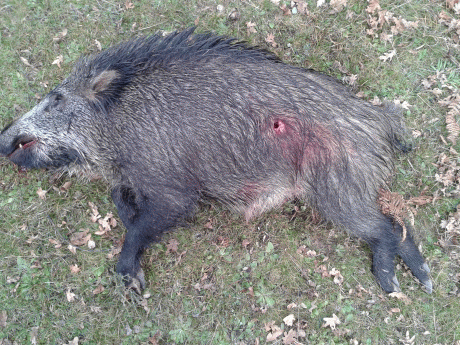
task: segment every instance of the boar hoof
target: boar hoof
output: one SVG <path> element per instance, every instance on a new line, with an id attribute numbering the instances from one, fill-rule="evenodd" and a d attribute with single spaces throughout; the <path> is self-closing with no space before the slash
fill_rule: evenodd
<path id="1" fill-rule="evenodd" d="M 433 290 L 433 284 L 431 280 L 431 279 L 427 278 L 429 279 L 421 280 L 421 282 L 424 286 L 427 293 L 431 294 Z M 430 270 L 427 264 L 428 263 L 424 263 L 421 268 L 424 271 L 428 274 L 430 273 Z"/>
<path id="2" fill-rule="evenodd" d="M 398 292 L 400 292 L 401 291 L 400 287 L 399 282 L 396 277 L 395 274 L 392 279 L 393 289 L 393 291 Z"/>
<path id="3" fill-rule="evenodd" d="M 139 268 L 138 273 L 137 271 L 136 277 L 134 277 L 129 281 L 127 283 L 127 288 L 133 290 L 140 295 L 145 287 L 146 283 L 145 282 L 145 277 L 142 268 Z"/>

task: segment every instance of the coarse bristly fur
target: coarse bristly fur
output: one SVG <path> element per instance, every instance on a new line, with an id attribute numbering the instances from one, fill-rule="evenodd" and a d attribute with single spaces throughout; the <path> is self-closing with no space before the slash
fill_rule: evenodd
<path id="1" fill-rule="evenodd" d="M 355 97 L 339 82 L 322 74 L 282 63 L 274 55 L 230 38 L 206 34 L 193 34 L 194 28 L 179 32 L 134 39 L 92 56 L 82 58 L 68 77 L 27 114 L 4 129 L 0 135 L 0 153 L 9 157 L 11 161 L 26 168 L 51 167 L 73 171 L 80 170 L 105 177 L 112 187 L 112 197 L 128 232 L 116 270 L 130 281 L 144 281 L 139 259 L 147 245 L 192 212 L 200 198 L 214 198 L 250 218 L 293 198 L 305 199 L 326 218 L 368 242 L 373 252 L 373 270 L 377 280 L 385 291 L 398 291 L 399 285 L 394 274 L 394 257 L 399 255 L 430 293 L 432 288 L 428 269 L 409 232 L 403 241 L 401 225 L 380 211 L 376 201 L 379 189 L 391 175 L 395 151 L 401 146 L 403 129 L 399 113 L 390 107 L 377 107 Z"/>

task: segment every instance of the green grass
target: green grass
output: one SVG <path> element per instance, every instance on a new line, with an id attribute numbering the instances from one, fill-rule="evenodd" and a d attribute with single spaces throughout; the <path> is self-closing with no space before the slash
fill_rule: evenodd
<path id="1" fill-rule="evenodd" d="M 44 171 L 20 172 L 5 159 L 0 159 L 0 344 L 67 344 L 77 336 L 81 344 L 265 344 L 268 333 L 266 326 L 271 322 L 286 332 L 272 344 L 282 344 L 284 335 L 291 329 L 305 331 L 305 337 L 296 338 L 300 344 L 408 344 L 414 335 L 414 344 L 454 344 L 460 342 L 459 294 L 460 266 L 458 234 L 441 228 L 440 223 L 454 213 L 458 204 L 458 183 L 445 189 L 434 177 L 441 172 L 436 165 L 441 152 L 447 154 L 458 164 L 459 158 L 450 148 L 460 151 L 460 144 L 446 144 L 445 108 L 439 105 L 439 100 L 457 92 L 460 83 L 458 35 L 438 20 L 442 11 L 455 17 L 444 1 L 380 1 L 381 8 L 409 21 L 418 21 L 418 26 L 394 35 L 391 42 L 380 40 L 382 33 L 391 34 L 391 23 L 385 23 L 376 31 L 379 37 L 368 36 L 368 2 L 350 0 L 343 11 L 333 14 L 329 5 L 317 8 L 316 1 L 308 1 L 309 14 L 286 15 L 271 1 L 222 1 L 223 12 L 217 10 L 217 1 L 133 1 L 134 7 L 127 9 L 124 1 L 5 0 L 0 6 L 0 84 L 0 128 L 24 113 L 64 78 L 79 55 L 97 52 L 96 39 L 104 48 L 135 36 L 187 28 L 196 22 L 199 32 L 209 31 L 238 37 L 273 51 L 288 63 L 321 71 L 341 79 L 351 75 L 357 76 L 353 89 L 364 93 L 366 99 L 406 100 L 412 107 L 404 111 L 409 137 L 414 130 L 421 133 L 412 139 L 413 151 L 399 159 L 392 188 L 407 197 L 423 195 L 437 196 L 432 204 L 417 207 L 415 222 L 419 243 L 431 267 L 435 290 L 431 296 L 424 293 L 401 262 L 397 263 L 397 276 L 410 303 L 387 296 L 377 285 L 370 271 L 371 258 L 368 246 L 328 224 L 314 222 L 310 209 L 301 203 L 290 203 L 248 223 L 215 204 L 205 204 L 187 226 L 166 235 L 145 254 L 143 264 L 148 283 L 143 297 L 126 291 L 113 272 L 117 257 L 108 258 L 112 248 L 120 244 L 125 230 L 121 223 L 105 236 L 95 235 L 98 225 L 91 222 L 89 202 L 94 202 L 102 216 L 116 211 L 107 186 L 100 182 L 87 183 L 65 176 L 58 178 Z M 71 235 L 88 228 L 96 247 L 79 246 L 73 254 L 68 247 Z M 428 90 L 423 87 L 422 80 L 438 73 L 447 77 Z M 334 313 L 341 321 L 334 330 L 322 326 Z M 378 58 L 394 49 L 398 52 L 390 62 Z M 335 284 L 332 269 L 340 270 L 344 282 Z M 317 253 L 312 257 L 297 252 L 302 246 Z M 284 323 L 282 319 L 291 314 L 296 318 L 292 327 Z M 273 34 L 277 45 L 273 47 L 265 41 L 267 34 Z M 68 35 L 60 42 L 52 42 L 65 28 Z M 236 7 L 240 19 L 230 20 L 227 16 Z M 255 23 L 256 33 L 248 33 L 246 22 Z M 51 63 L 60 55 L 64 56 L 61 68 Z M 47 191 L 45 201 L 37 196 L 38 188 Z M 178 241 L 177 250 L 168 250 L 170 241 Z M 443 90 L 440 96 L 431 92 L 435 86 Z M 71 265 L 79 265 L 79 273 L 71 273 Z M 73 184 L 67 189 L 60 189 L 68 180 Z M 99 293 L 92 293 L 101 285 L 104 289 Z"/>

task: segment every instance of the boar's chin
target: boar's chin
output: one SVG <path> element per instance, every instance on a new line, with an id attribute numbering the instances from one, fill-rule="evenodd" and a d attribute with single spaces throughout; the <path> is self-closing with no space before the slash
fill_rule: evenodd
<path id="1" fill-rule="evenodd" d="M 8 157 L 12 162 L 26 169 L 39 168 L 60 168 L 68 166 L 71 164 L 79 164 L 83 161 L 77 151 L 73 149 L 63 148 L 65 147 L 49 148 L 43 147 L 43 145 L 36 140 L 33 140 L 17 147 Z"/>

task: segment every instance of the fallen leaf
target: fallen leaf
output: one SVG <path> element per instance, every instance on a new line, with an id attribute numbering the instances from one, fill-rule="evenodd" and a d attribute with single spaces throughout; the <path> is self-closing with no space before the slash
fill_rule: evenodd
<path id="1" fill-rule="evenodd" d="M 280 6 L 280 8 L 283 12 L 283 15 L 288 16 L 290 16 L 292 13 L 290 8 L 284 3 Z"/>
<path id="2" fill-rule="evenodd" d="M 308 6 L 307 2 L 303 1 L 296 1 L 296 6 L 299 13 L 305 15 L 309 15 Z"/>
<path id="3" fill-rule="evenodd" d="M 63 63 L 63 55 L 58 55 L 60 56 L 57 56 L 55 60 L 52 63 L 53 66 L 54 64 L 58 66 L 60 69 L 61 67 L 61 63 Z"/>
<path id="4" fill-rule="evenodd" d="M 456 121 L 455 116 L 457 112 L 458 115 L 458 111 L 454 111 L 450 110 L 446 115 L 446 128 L 449 134 L 447 138 L 454 146 L 460 134 L 460 126 Z"/>
<path id="5" fill-rule="evenodd" d="M 255 28 L 256 24 L 250 21 L 248 21 L 247 23 L 246 21 L 247 30 L 247 34 L 250 35 L 252 33 L 257 33 L 257 30 Z"/>
<path id="6" fill-rule="evenodd" d="M 287 326 L 292 326 L 294 321 L 295 321 L 295 316 L 293 314 L 291 314 L 287 316 L 283 319 L 283 321 Z"/>
<path id="7" fill-rule="evenodd" d="M 68 246 L 69 251 L 74 254 L 76 254 L 76 247 L 70 244 Z"/>
<path id="8" fill-rule="evenodd" d="M 167 249 L 166 254 L 171 253 L 176 253 L 178 249 L 179 242 L 178 241 L 174 239 L 170 239 L 167 245 L 166 244 Z"/>
<path id="9" fill-rule="evenodd" d="M 70 268 L 71 273 L 76 274 L 80 272 L 82 270 L 77 266 L 79 265 L 74 264 L 76 265 L 71 265 Z"/>
<path id="10" fill-rule="evenodd" d="M 294 329 L 290 329 L 286 334 L 286 332 L 284 333 L 283 342 L 284 345 L 296 344 L 297 342 L 296 337 L 297 339 L 297 333 Z"/>
<path id="11" fill-rule="evenodd" d="M 408 108 L 413 106 L 411 105 L 406 101 L 401 102 L 401 100 L 397 99 L 394 100 L 395 105 L 404 109 L 408 110 L 410 109 Z"/>
<path id="12" fill-rule="evenodd" d="M 68 343 L 68 345 L 79 345 L 79 338 L 77 337 L 76 336 L 73 340 Z"/>
<path id="13" fill-rule="evenodd" d="M 72 302 L 76 299 L 75 298 L 76 295 L 69 290 L 71 289 L 68 289 L 66 293 L 66 297 L 68 302 Z"/>
<path id="14" fill-rule="evenodd" d="M 41 186 L 39 189 L 38 187 L 37 193 L 40 199 L 42 200 L 46 200 L 46 195 L 47 191 L 42 190 Z"/>
<path id="15" fill-rule="evenodd" d="M 128 0 L 126 0 L 124 6 L 125 4 L 125 9 L 128 10 L 128 9 L 132 9 L 134 8 L 134 4 Z"/>
<path id="16" fill-rule="evenodd" d="M 271 44 L 272 47 L 275 48 L 277 47 L 277 43 L 275 42 L 275 38 L 273 34 L 267 34 L 267 37 L 265 39 L 266 42 L 270 44 Z"/>
<path id="17" fill-rule="evenodd" d="M 333 12 L 331 13 L 337 13 L 343 10 L 344 6 L 345 8 L 347 4 L 347 0 L 332 0 L 330 1 L 330 5 L 333 9 Z"/>
<path id="18" fill-rule="evenodd" d="M 381 9 L 380 5 L 379 4 L 379 0 L 370 0 L 369 3 L 368 7 L 366 8 L 366 12 L 370 14 L 374 13 L 376 11 Z"/>
<path id="19" fill-rule="evenodd" d="M 269 342 L 274 341 L 280 336 L 284 333 L 283 332 L 282 330 L 278 328 L 278 330 L 272 332 L 267 335 L 266 341 Z"/>
<path id="20" fill-rule="evenodd" d="M 68 31 L 69 30 L 65 29 L 61 32 L 57 35 L 58 36 L 53 37 L 53 42 L 58 43 L 62 41 L 66 36 Z"/>
<path id="21" fill-rule="evenodd" d="M 389 60 L 390 62 L 396 54 L 396 50 L 391 50 L 390 52 L 386 53 L 383 55 L 379 57 L 379 59 L 385 62 Z"/>
<path id="22" fill-rule="evenodd" d="M 374 98 L 369 102 L 372 104 L 376 106 L 378 106 L 382 105 L 382 103 L 378 96 L 374 96 Z"/>
<path id="23" fill-rule="evenodd" d="M 100 42 L 96 39 L 94 41 L 97 49 L 98 51 L 102 51 L 102 46 Z"/>
<path id="24" fill-rule="evenodd" d="M 68 181 L 64 183 L 60 188 L 61 191 L 68 191 L 70 188 L 72 184 L 72 182 L 70 181 Z"/>
<path id="25" fill-rule="evenodd" d="M 341 323 L 341 322 L 338 317 L 334 314 L 333 315 L 331 318 L 323 318 L 323 321 L 325 321 L 325 324 L 321 326 L 324 327 L 329 327 L 333 330 L 335 330 L 336 326 L 337 325 Z"/>
<path id="26" fill-rule="evenodd" d="M 408 297 L 408 296 L 401 292 L 393 292 L 389 294 L 389 297 L 396 298 L 402 301 L 407 305 L 411 303 L 411 301 Z"/>
<path id="27" fill-rule="evenodd" d="M 89 230 L 88 229 L 86 230 L 75 233 L 72 234 L 70 238 L 70 243 L 75 246 L 80 246 L 86 244 L 90 240 L 91 236 L 91 234 L 89 234 Z"/>
<path id="28" fill-rule="evenodd" d="M 20 57 L 21 62 L 25 65 L 29 67 L 33 67 L 28 61 L 26 58 L 22 57 Z"/>
<path id="29" fill-rule="evenodd" d="M 100 284 L 92 291 L 93 295 L 96 295 L 101 293 L 106 289 Z"/>

